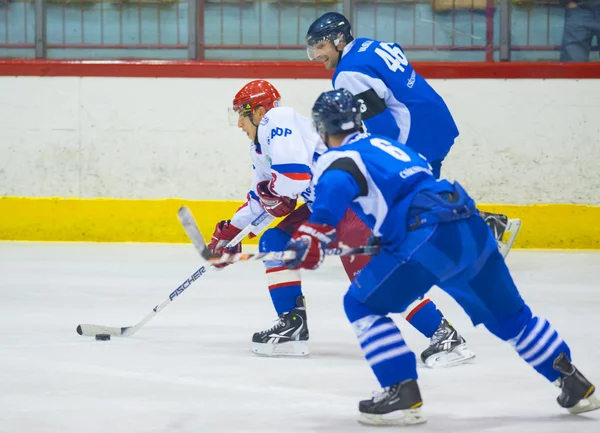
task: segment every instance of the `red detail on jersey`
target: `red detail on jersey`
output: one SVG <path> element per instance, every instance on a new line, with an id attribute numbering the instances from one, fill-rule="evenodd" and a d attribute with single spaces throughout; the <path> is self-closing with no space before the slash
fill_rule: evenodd
<path id="1" fill-rule="evenodd" d="M 425 299 L 420 303 L 407 315 L 406 320 L 406 321 L 410 322 L 410 321 L 418 311 L 430 302 L 431 302 L 430 299 Z"/>
<path id="2" fill-rule="evenodd" d="M 293 180 L 303 181 L 304 180 L 310 180 L 311 178 L 311 174 L 309 173 L 284 173 L 283 175 Z"/>
<path id="3" fill-rule="evenodd" d="M 301 285 L 301 281 L 290 281 L 292 282 L 287 282 L 271 285 L 269 286 L 269 290 L 272 290 L 284 287 L 294 286 L 297 285 Z"/>
<path id="4" fill-rule="evenodd" d="M 233 100 L 233 110 L 243 115 L 251 115 L 258 106 L 262 106 L 267 111 L 278 105 L 278 102 L 281 98 L 280 94 L 272 84 L 264 80 L 255 80 L 246 84 L 235 96 Z M 256 153 L 260 153 L 258 149 Z"/>
<path id="5" fill-rule="evenodd" d="M 278 267 L 267 269 L 266 272 L 267 274 L 270 273 L 284 271 L 290 270 L 287 267 L 283 266 L 280 267 Z"/>

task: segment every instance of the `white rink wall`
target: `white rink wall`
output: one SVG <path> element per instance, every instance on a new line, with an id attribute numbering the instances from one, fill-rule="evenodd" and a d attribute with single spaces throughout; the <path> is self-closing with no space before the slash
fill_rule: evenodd
<path id="1" fill-rule="evenodd" d="M 244 199 L 251 178 L 248 140 L 242 132 L 228 125 L 227 111 L 233 96 L 247 80 L 228 79 L 27 77 L 0 77 L 0 196 L 46 197 L 50 196 L 91 198 L 100 197 L 131 198 Z M 575 203 L 600 205 L 600 80 L 524 80 L 453 79 L 430 81 L 451 107 L 461 133 L 444 166 L 445 177 L 460 180 L 480 202 L 515 204 L 546 203 Z M 273 79 L 272 83 L 280 90 L 285 102 L 307 116 L 318 93 L 331 88 L 329 80 Z"/>

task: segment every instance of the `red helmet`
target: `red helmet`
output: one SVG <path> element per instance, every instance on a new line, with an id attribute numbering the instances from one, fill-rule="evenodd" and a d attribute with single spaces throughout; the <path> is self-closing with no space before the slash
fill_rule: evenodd
<path id="1" fill-rule="evenodd" d="M 262 106 L 267 111 L 278 105 L 281 98 L 279 93 L 275 87 L 270 83 L 264 80 L 255 80 L 246 84 L 235 96 L 233 100 L 233 111 L 239 115 L 243 115 L 247 116 L 251 115 L 258 106 Z"/>

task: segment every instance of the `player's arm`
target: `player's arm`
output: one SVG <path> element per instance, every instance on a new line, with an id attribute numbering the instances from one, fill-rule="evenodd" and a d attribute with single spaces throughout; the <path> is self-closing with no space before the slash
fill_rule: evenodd
<path id="1" fill-rule="evenodd" d="M 254 172 L 252 186 L 246 197 L 246 202 L 239 207 L 230 220 L 225 220 L 219 221 L 216 225 L 210 242 L 208 246 L 209 250 L 215 254 L 234 253 L 242 252 L 242 247 L 241 242 L 233 248 L 226 249 L 225 246 L 240 233 L 243 228 L 247 226 L 258 216 L 265 211 L 256 192 L 257 185 L 261 182 L 265 180 L 266 176 L 260 168 L 253 165 Z M 272 219 L 267 218 L 249 234 L 250 239 L 255 236 L 268 226 Z M 226 265 L 219 265 L 220 267 L 227 266 Z"/>
<path id="2" fill-rule="evenodd" d="M 362 119 L 369 133 L 374 134 L 382 135 L 396 140 L 400 135 L 400 129 L 391 111 L 387 106 L 385 102 L 385 97 L 387 88 L 381 79 L 377 78 L 355 71 L 342 71 L 337 75 L 334 85 L 335 90 L 344 88 L 353 94 L 361 104 Z"/>
<path id="3" fill-rule="evenodd" d="M 251 223 L 257 217 L 265 211 L 254 189 L 248 192 L 245 203 L 238 208 L 231 219 L 231 225 L 232 225 L 240 229 L 245 227 Z M 250 238 L 254 237 L 264 229 L 273 220 L 267 219 L 253 230 L 249 235 Z"/>
<path id="4" fill-rule="evenodd" d="M 253 180 L 246 197 L 246 201 L 235 213 L 230 222 L 236 227 L 244 228 L 249 224 L 258 216 L 265 211 L 257 192 L 260 183 L 271 178 L 269 168 L 261 166 L 260 160 L 254 158 L 253 165 Z M 268 225 L 270 220 L 265 220 L 265 222 L 255 229 L 249 236 L 252 237 L 256 235 Z"/>
<path id="5" fill-rule="evenodd" d="M 316 224 L 327 225 L 335 227 L 343 217 L 351 203 L 356 197 L 367 195 L 367 186 L 366 179 L 352 159 L 347 157 L 343 157 L 336 160 L 324 171 L 315 187 L 315 200 L 312 205 L 312 213 L 309 219 L 309 223 Z"/>
<path id="6" fill-rule="evenodd" d="M 354 160 L 349 157 L 341 156 L 327 163 L 321 174 L 315 187 L 315 201 L 313 202 L 312 213 L 307 222 L 301 225 L 293 235 L 285 249 L 296 250 L 296 259 L 285 262 L 288 268 L 297 268 L 316 269 L 324 259 L 324 250 L 335 238 L 336 233 L 335 228 L 354 199 L 361 196 L 366 196 L 368 192 L 366 179 Z M 325 154 L 325 159 L 329 159 Z"/>
<path id="7" fill-rule="evenodd" d="M 268 145 L 262 147 L 267 152 L 271 162 L 270 170 L 271 176 L 270 181 L 259 183 L 257 191 L 262 204 L 266 211 L 274 216 L 281 217 L 286 216 L 294 210 L 298 196 L 310 186 L 312 174 L 308 162 L 312 160 L 312 154 L 310 157 L 301 136 L 301 129 L 289 119 L 283 119 L 271 114 L 268 124 L 259 127 L 259 141 Z"/>

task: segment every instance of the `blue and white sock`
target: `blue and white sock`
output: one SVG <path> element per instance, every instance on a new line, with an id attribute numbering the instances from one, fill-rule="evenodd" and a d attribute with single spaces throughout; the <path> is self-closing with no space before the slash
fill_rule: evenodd
<path id="1" fill-rule="evenodd" d="M 557 332 L 547 320 L 537 316 L 533 316 L 528 322 L 519 335 L 510 341 L 519 355 L 531 366 L 551 382 L 554 382 L 561 374 L 553 368 L 553 362 L 560 353 L 565 352 L 569 360 L 571 359 L 570 349 Z"/>
<path id="2" fill-rule="evenodd" d="M 360 345 L 370 365 L 382 388 L 390 386 L 408 379 L 417 379 L 416 362 L 416 357 L 407 345 L 395 323 L 388 316 L 369 315 L 352 323 Z"/>
<path id="3" fill-rule="evenodd" d="M 266 269 L 266 277 L 270 295 L 275 309 L 278 315 L 288 312 L 296 306 L 296 301 L 297 297 L 302 295 L 301 280 L 301 276 L 300 271 L 287 269 L 282 261 L 264 261 Z M 278 228 L 272 228 L 265 231 L 261 237 L 259 244 L 259 252 L 280 251 L 285 250 L 285 246 L 291 237 L 288 233 Z"/>
<path id="4" fill-rule="evenodd" d="M 276 266 L 271 268 L 267 267 L 266 274 L 269 291 L 274 307 L 278 315 L 288 312 L 296 306 L 296 301 L 297 297 L 302 295 L 301 282 L 301 276 L 299 271 L 295 270 L 290 270 L 283 266 Z"/>

